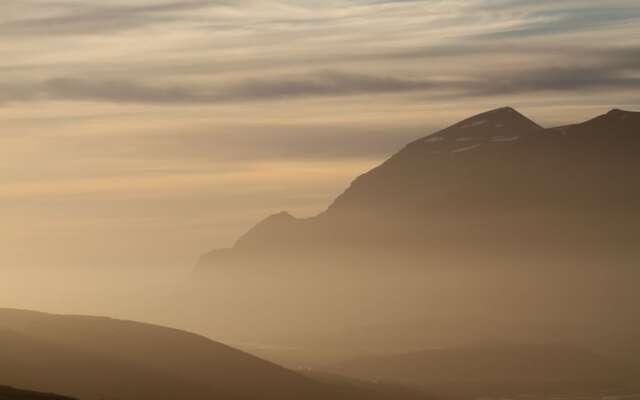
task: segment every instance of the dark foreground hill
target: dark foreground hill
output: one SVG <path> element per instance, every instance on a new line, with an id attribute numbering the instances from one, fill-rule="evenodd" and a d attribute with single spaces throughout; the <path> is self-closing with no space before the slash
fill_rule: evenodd
<path id="1" fill-rule="evenodd" d="M 68 397 L 65 397 L 52 394 L 41 393 L 23 390 L 16 389 L 11 387 L 0 386 L 0 400 L 74 400 Z"/>
<path id="2" fill-rule="evenodd" d="M 63 316 L 16 310 L 0 309 L 0 374 L 4 384 L 73 396 L 84 400 L 101 399 L 139 400 L 256 399 L 389 399 L 385 395 L 345 385 L 321 383 L 206 338 L 178 330 L 140 323 L 93 317 Z"/>

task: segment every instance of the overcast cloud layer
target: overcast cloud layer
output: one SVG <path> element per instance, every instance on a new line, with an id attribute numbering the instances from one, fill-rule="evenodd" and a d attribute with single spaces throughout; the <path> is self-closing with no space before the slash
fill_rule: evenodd
<path id="1" fill-rule="evenodd" d="M 5 222 L 0 237 L 11 248 L 0 261 L 42 264 L 43 259 L 27 260 L 36 248 L 66 263 L 68 243 L 84 243 L 83 263 L 111 254 L 116 263 L 149 257 L 150 247 L 176 248 L 171 262 L 179 263 L 214 245 L 225 245 L 263 215 L 286 208 L 306 216 L 321 210 L 350 180 L 409 141 L 475 113 L 510 104 L 545 125 L 573 122 L 616 108 L 640 109 L 640 6 L 637 0 L 421 0 L 264 0 L 107 0 L 3 0 L 0 9 L 0 204 Z M 139 242 L 133 246 L 130 231 Z"/>
<path id="2" fill-rule="evenodd" d="M 26 101 L 90 101 L 164 104 L 202 103 L 210 104 L 284 100 L 325 96 L 340 97 L 363 94 L 420 93 L 428 97 L 530 94 L 534 92 L 576 92 L 596 89 L 637 90 L 640 48 L 636 31 L 640 10 L 636 1 L 523 1 L 519 0 L 419 1 L 213 1 L 203 0 L 172 2 L 150 1 L 78 1 L 12 0 L 2 6 L 10 10 L 0 15 L 0 34 L 7 38 L 1 49 L 7 54 L 0 66 L 5 82 L 0 99 L 3 103 Z"/>

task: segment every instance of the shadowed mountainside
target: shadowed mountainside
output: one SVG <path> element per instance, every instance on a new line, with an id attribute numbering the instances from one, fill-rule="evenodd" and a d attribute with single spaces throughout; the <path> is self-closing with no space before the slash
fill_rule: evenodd
<path id="1" fill-rule="evenodd" d="M 499 251 L 505 256 L 524 251 L 546 251 L 582 254 L 591 250 L 587 244 L 597 243 L 611 253 L 626 254 L 623 250 L 636 250 L 632 240 L 639 231 L 640 222 L 635 208 L 640 200 L 640 188 L 638 184 L 640 140 L 640 113 L 615 110 L 584 123 L 545 130 L 511 108 L 502 108 L 472 117 L 434 134 L 411 143 L 380 166 L 359 177 L 326 211 L 313 218 L 297 219 L 284 212 L 267 218 L 238 240 L 231 251 L 215 251 L 202 257 L 199 268 L 222 268 L 255 258 L 259 264 L 269 264 L 275 257 L 278 263 L 305 257 L 329 257 L 368 255 L 374 246 L 383 251 L 419 253 L 430 258 L 417 259 L 418 264 L 427 264 L 435 255 L 450 256 L 461 246 L 483 254 Z"/>
<path id="2" fill-rule="evenodd" d="M 369 352 L 380 348 L 352 331 L 378 336 L 377 332 L 366 332 L 365 326 L 389 325 L 387 347 L 396 351 L 453 344 L 429 339 L 435 337 L 457 337 L 461 343 L 478 339 L 474 332 L 490 331 L 491 324 L 497 323 L 493 339 L 557 341 L 600 346 L 623 355 L 634 347 L 632 337 L 640 325 L 636 310 L 639 248 L 635 243 L 640 235 L 640 113 L 614 110 L 583 123 L 545 129 L 508 106 L 480 114 L 411 143 L 377 167 L 357 178 L 324 212 L 312 218 L 298 219 L 284 212 L 269 217 L 242 236 L 231 249 L 216 250 L 201 257 L 197 270 L 200 300 L 224 314 L 231 301 L 234 310 L 245 310 L 261 328 L 247 333 L 281 342 L 315 345 L 323 342 L 350 350 L 370 344 Z M 243 318 L 229 312 L 226 326 L 239 327 L 229 335 L 245 334 Z M 422 328 L 410 332 L 392 327 L 399 322 L 428 321 Z M 545 327 L 546 337 L 531 337 L 531 325 Z M 443 321 L 441 326 L 456 326 L 451 332 L 428 323 L 434 320 Z M 336 326 L 343 326 L 343 332 L 328 332 Z M 403 336 L 411 336 L 411 347 Z M 351 337 L 349 344 L 339 338 Z"/>

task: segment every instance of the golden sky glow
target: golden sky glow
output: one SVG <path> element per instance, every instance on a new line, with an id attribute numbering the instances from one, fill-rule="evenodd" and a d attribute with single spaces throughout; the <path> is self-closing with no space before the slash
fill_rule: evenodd
<path id="1" fill-rule="evenodd" d="M 297 215 L 311 215 L 323 209 L 355 177 L 412 140 L 475 113 L 509 104 L 546 126 L 579 121 L 615 107 L 637 109 L 640 102 L 640 9 L 636 0 L 592 1 L 475 0 L 461 1 L 339 0 L 321 1 L 193 0 L 185 1 L 3 0 L 0 11 L 0 207 L 2 252 L 0 263 L 22 265 L 103 263 L 121 265 L 143 263 L 190 265 L 203 250 L 226 245 L 263 216 L 286 209 Z"/>

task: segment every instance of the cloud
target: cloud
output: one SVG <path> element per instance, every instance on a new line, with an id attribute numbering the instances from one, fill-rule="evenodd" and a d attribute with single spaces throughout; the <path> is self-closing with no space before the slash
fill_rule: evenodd
<path id="1" fill-rule="evenodd" d="M 524 68 L 510 68 L 497 65 L 490 71 L 473 70 L 454 79 L 433 78 L 429 76 L 362 73 L 339 71 L 312 71 L 295 75 L 285 75 L 245 77 L 224 83 L 217 81 L 203 85 L 176 84 L 172 85 L 148 84 L 132 80 L 96 80 L 68 78 L 57 78 L 35 84 L 9 85 L 0 85 L 0 103 L 36 100 L 85 101 L 121 103 L 161 104 L 219 104 L 285 100 L 305 98 L 422 93 L 435 96 L 443 95 L 464 96 L 492 96 L 551 91 L 572 92 L 599 89 L 627 90 L 640 88 L 640 48 L 628 48 L 601 50 L 597 49 L 584 54 L 580 62 L 567 63 L 564 59 L 555 63 L 538 62 Z M 428 51 L 419 57 L 430 57 Z"/>
<path id="2" fill-rule="evenodd" d="M 273 0 L 261 2 L 246 0 L 212 0 L 158 1 L 144 0 L 99 2 L 89 1 L 6 0 L 8 10 L 18 10 L 0 15 L 0 33 L 7 35 L 78 35 L 115 33 L 155 25 L 161 26 L 177 22 L 188 22 L 199 29 L 265 32 L 310 31 L 321 33 L 329 29 L 335 29 L 344 33 L 351 29 L 364 29 L 365 33 L 387 30 L 397 32 L 396 26 L 400 22 L 405 33 L 424 32 L 459 33 L 463 36 L 492 38 L 496 39 L 597 29 L 640 18 L 640 12 L 633 0 L 616 0 L 606 3 L 588 0 L 569 0 L 561 2 L 546 0 L 471 0 L 454 2 L 439 0 L 337 0 L 322 2 L 299 0 Z"/>
<path id="3" fill-rule="evenodd" d="M 470 85 L 469 93 L 476 96 L 481 96 L 535 93 L 548 91 L 563 92 L 580 92 L 599 89 L 626 90 L 635 90 L 640 89 L 640 76 L 628 76 L 617 70 L 574 66 L 572 67 L 552 67 L 542 68 L 521 73 L 505 73 L 490 81 Z"/>
<path id="4" fill-rule="evenodd" d="M 424 90 L 434 86 L 433 82 L 391 77 L 384 77 L 334 72 L 321 72 L 298 77 L 287 77 L 275 79 L 253 79 L 226 86 L 206 88 L 183 86 L 159 86 L 147 85 L 130 81 L 109 81 L 99 82 L 66 78 L 50 80 L 40 84 L 21 88 L 17 87 L 5 86 L 0 95 L 0 100 L 9 101 L 18 101 L 30 99 L 97 101 L 135 103 L 152 103 L 156 104 L 179 103 L 207 104 L 322 96 L 339 96 L 372 93 L 391 93 Z"/>
<path id="5" fill-rule="evenodd" d="M 432 98 L 495 96 L 534 92 L 558 92 L 571 93 L 604 88 L 621 91 L 637 88 L 639 42 L 633 39 L 633 20 L 640 17 L 640 10 L 629 0 L 616 0 L 605 4 L 589 0 L 550 1 L 512 0 L 425 1 L 377 0 L 334 0 L 323 2 L 296 0 L 275 0 L 263 2 L 248 0 L 127 1 L 115 0 L 111 2 L 83 1 L 10 0 L 9 13 L 0 17 L 0 33 L 17 36 L 8 48 L 13 52 L 0 67 L 5 74 L 0 103 L 35 101 L 82 101 L 162 105 L 223 104 L 369 95 L 384 98 L 391 94 L 418 94 Z M 157 28 L 152 33 L 135 31 L 151 25 Z M 562 41 L 563 36 L 578 33 L 585 36 Z M 177 22 L 189 22 L 180 26 L 168 25 Z M 604 27 L 621 27 L 619 32 Z M 100 36 L 82 39 L 88 34 Z M 620 49 L 610 43 L 620 43 Z"/>
<path id="6" fill-rule="evenodd" d="M 158 3 L 149 3 L 121 5 L 111 5 L 92 2 L 57 2 L 41 4 L 32 1 L 22 5 L 27 11 L 30 4 L 33 9 L 43 8 L 50 10 L 50 15 L 35 17 L 26 17 L 11 19 L 0 24 L 0 34 L 9 35 L 69 35 L 102 34 L 143 27 L 155 23 L 165 23 L 180 20 L 184 12 L 198 10 L 214 6 L 228 6 L 233 2 L 221 0 L 187 0 Z M 29 15 L 25 10 L 24 15 Z"/>
<path id="7" fill-rule="evenodd" d="M 498 30 L 476 36 L 487 39 L 522 38 L 537 36 L 550 36 L 564 33 L 592 31 L 618 25 L 640 19 L 640 9 L 637 5 L 631 4 L 620 6 L 616 5 L 605 7 L 601 4 L 579 7 L 570 7 L 562 9 L 540 10 L 533 11 L 527 15 L 529 20 L 520 26 L 510 29 Z"/>

